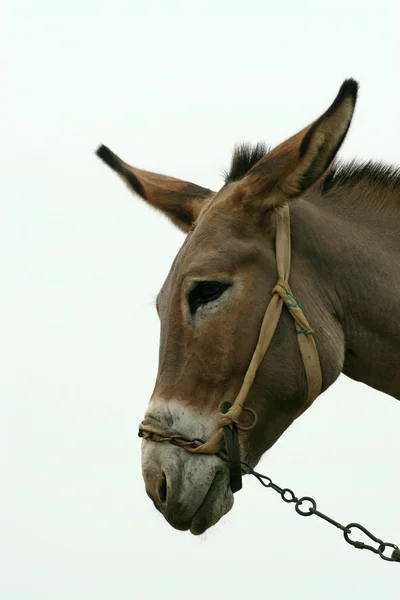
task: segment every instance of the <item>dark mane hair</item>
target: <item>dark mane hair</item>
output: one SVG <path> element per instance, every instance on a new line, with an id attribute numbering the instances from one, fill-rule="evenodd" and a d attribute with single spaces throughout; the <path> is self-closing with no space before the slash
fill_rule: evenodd
<path id="1" fill-rule="evenodd" d="M 400 168 L 397 166 L 388 165 L 381 162 L 374 161 L 358 162 L 354 160 L 348 163 L 338 162 L 321 182 L 321 192 L 324 193 L 328 192 L 334 188 L 341 187 L 353 187 L 365 181 L 378 185 L 392 188 L 395 192 L 400 190 Z"/>
<path id="2" fill-rule="evenodd" d="M 237 181 L 243 178 L 246 174 L 270 149 L 263 143 L 257 143 L 254 147 L 249 144 L 242 143 L 242 144 L 236 146 L 233 154 L 229 171 L 224 173 L 225 184 L 226 183 Z"/>
<path id="3" fill-rule="evenodd" d="M 339 161 L 334 164 L 328 173 L 322 180 L 320 186 L 321 193 L 329 193 L 333 188 L 348 187 L 354 187 L 361 183 L 366 181 L 373 184 L 384 187 L 388 187 L 397 192 L 400 191 L 400 166 L 389 165 L 379 161 L 372 160 L 361 162 L 355 160 L 348 162 L 343 162 Z M 235 146 L 229 170 L 224 172 L 224 177 L 225 183 L 228 183 L 241 180 L 256 163 L 266 154 L 271 150 L 266 144 L 261 142 L 254 145 L 243 143 Z"/>

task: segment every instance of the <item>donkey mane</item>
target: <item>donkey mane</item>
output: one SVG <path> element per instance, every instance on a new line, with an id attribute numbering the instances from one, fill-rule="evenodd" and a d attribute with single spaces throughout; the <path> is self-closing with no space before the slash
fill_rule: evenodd
<path id="1" fill-rule="evenodd" d="M 229 171 L 224 173 L 225 183 L 228 183 L 241 180 L 254 165 L 270 150 L 265 143 L 260 142 L 253 146 L 249 144 L 243 143 L 235 146 Z"/>
<path id="2" fill-rule="evenodd" d="M 372 160 L 361 162 L 354 160 L 347 162 L 339 161 L 334 164 L 318 186 L 321 194 L 326 194 L 341 188 L 354 188 L 363 183 L 371 184 L 382 189 L 386 188 L 395 193 L 400 192 L 400 167 L 386 164 L 382 162 Z M 260 142 L 254 145 L 243 143 L 236 146 L 234 150 L 229 171 L 224 172 L 225 183 L 228 183 L 241 180 L 248 172 L 270 149 L 265 143 Z M 394 203 L 392 198 L 385 198 L 390 206 Z M 385 203 L 382 197 L 378 200 L 380 206 Z"/>
<path id="3" fill-rule="evenodd" d="M 352 187 L 365 182 L 388 188 L 396 192 L 400 191 L 400 168 L 396 166 L 384 164 L 383 162 L 370 160 L 363 162 L 359 162 L 353 160 L 349 162 L 338 162 L 330 171 L 321 183 L 320 189 L 322 193 L 330 192 L 333 188 Z"/>

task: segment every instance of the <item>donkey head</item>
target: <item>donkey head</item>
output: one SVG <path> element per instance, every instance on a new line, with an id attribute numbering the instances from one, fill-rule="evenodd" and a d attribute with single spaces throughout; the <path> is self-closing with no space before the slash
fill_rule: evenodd
<path id="1" fill-rule="evenodd" d="M 133 168 L 102 145 L 96 153 L 143 199 L 164 213 L 187 235 L 157 298 L 157 309 L 161 323 L 161 333 L 158 375 L 144 420 L 163 431 L 193 439 L 208 440 L 218 428 L 219 406 L 224 399 L 233 402 L 239 390 L 256 345 L 261 323 L 277 277 L 274 244 L 277 212 L 288 202 L 293 212 L 307 211 L 308 201 L 320 180 L 327 172 L 348 131 L 356 101 L 357 82 L 346 80 L 333 103 L 318 120 L 269 152 L 259 146 L 253 152 L 243 147 L 237 150 L 224 186 L 218 193 L 191 183 Z M 226 464 L 215 455 L 191 454 L 181 447 L 144 439 L 142 449 L 143 474 L 148 494 L 172 526 L 198 535 L 214 524 L 231 508 L 233 501 Z M 271 447 L 306 406 L 307 385 L 292 318 L 284 310 L 272 342 L 260 366 L 246 402 L 258 415 L 257 427 L 240 435 L 241 455 L 253 467 L 264 452 Z M 314 330 L 321 363 L 324 390 L 336 379 L 342 369 L 344 352 L 343 334 L 327 294 L 319 283 L 315 267 L 302 253 L 301 244 L 293 248 L 291 284 Z M 297 236 L 293 227 L 293 242 Z"/>

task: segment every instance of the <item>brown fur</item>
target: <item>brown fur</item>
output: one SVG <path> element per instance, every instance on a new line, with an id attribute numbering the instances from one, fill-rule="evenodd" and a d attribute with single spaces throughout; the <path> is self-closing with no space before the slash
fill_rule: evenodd
<path id="1" fill-rule="evenodd" d="M 333 104 L 320 119 L 268 153 L 245 173 L 236 165 L 241 177 L 231 178 L 217 195 L 199 186 L 129 168 L 143 188 L 142 197 L 165 213 L 181 228 L 190 231 L 174 263 L 158 298 L 161 326 L 160 361 L 154 395 L 167 400 L 173 398 L 184 405 L 197 407 L 201 414 L 217 413 L 222 400 L 234 401 L 255 347 L 262 318 L 277 277 L 274 251 L 275 211 L 282 203 L 290 201 L 292 228 L 292 267 L 290 284 L 314 330 L 322 367 L 324 390 L 334 382 L 341 372 L 400 399 L 400 375 L 397 358 L 400 352 L 400 325 L 396 319 L 400 282 L 397 272 L 400 250 L 398 230 L 400 185 L 395 186 L 383 176 L 374 183 L 364 176 L 356 183 L 332 168 L 332 161 L 348 130 L 356 101 L 357 84 L 350 80 L 345 82 Z M 307 386 L 292 320 L 284 310 L 275 335 L 248 397 L 247 404 L 258 412 L 259 424 L 246 438 L 242 436 L 244 456 L 254 464 L 288 427 L 306 402 Z M 193 282 L 202 280 L 227 282 L 232 285 L 221 299 L 220 308 L 189 315 L 187 296 Z M 382 199 L 383 194 L 396 200 L 386 203 Z"/>

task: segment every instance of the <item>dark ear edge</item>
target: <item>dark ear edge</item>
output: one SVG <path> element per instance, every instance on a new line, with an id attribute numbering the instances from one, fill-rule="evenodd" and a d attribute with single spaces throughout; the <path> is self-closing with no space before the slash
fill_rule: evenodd
<path id="1" fill-rule="evenodd" d="M 105 145 L 100 145 L 95 154 L 106 164 L 113 170 L 124 178 L 134 191 L 144 199 L 146 199 L 146 195 L 142 185 L 138 179 L 120 158 Z"/>
<path id="2" fill-rule="evenodd" d="M 352 110 L 353 112 L 357 98 L 359 85 L 354 79 L 349 79 L 344 81 L 334 101 L 324 114 L 314 122 L 305 135 L 301 143 L 299 151 L 299 159 L 303 158 L 314 141 L 314 136 L 318 136 L 318 130 L 323 126 L 324 122 L 329 120 L 340 107 L 345 100 L 350 99 L 352 103 Z M 315 161 L 321 160 L 320 164 L 317 168 L 319 172 L 316 178 L 316 175 L 312 168 L 300 177 L 298 182 L 299 186 L 298 192 L 289 195 L 289 198 L 294 198 L 302 193 L 324 174 L 332 162 L 335 156 L 341 147 L 345 139 L 351 124 L 352 119 L 351 115 L 346 126 L 336 144 L 329 150 L 325 154 L 325 147 L 329 144 L 329 140 L 325 140 L 318 148 L 318 157 Z"/>
<path id="3" fill-rule="evenodd" d="M 351 78 L 344 81 L 340 88 L 338 93 L 331 105 L 320 118 L 315 121 L 304 137 L 300 146 L 299 155 L 301 159 L 305 153 L 306 153 L 311 139 L 314 133 L 323 121 L 331 116 L 337 110 L 340 105 L 347 97 L 351 97 L 353 102 L 353 106 L 355 105 L 357 98 L 359 86 L 358 82 Z M 333 152 L 333 156 L 338 151 L 343 142 L 350 125 L 350 121 L 342 138 L 338 143 Z"/>
<path id="4" fill-rule="evenodd" d="M 353 117 L 358 91 L 358 83 L 353 79 L 348 79 L 343 82 L 335 99 L 327 111 L 306 130 L 300 143 L 298 154 L 298 165 L 282 183 L 280 189 L 288 199 L 296 198 L 313 185 L 325 175 L 346 137 Z"/>

